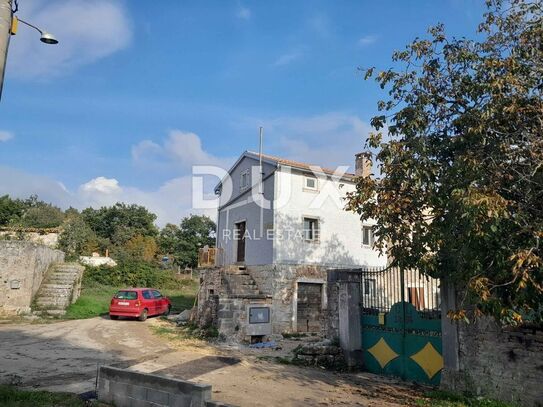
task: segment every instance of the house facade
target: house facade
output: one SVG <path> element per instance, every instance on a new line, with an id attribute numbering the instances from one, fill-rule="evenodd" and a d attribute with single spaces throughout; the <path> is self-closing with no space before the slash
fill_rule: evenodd
<path id="1" fill-rule="evenodd" d="M 229 172 L 231 187 L 225 188 L 222 182 L 215 191 L 220 195 L 217 226 L 217 247 L 223 249 L 224 265 L 260 266 L 273 264 L 290 265 L 315 265 L 328 267 L 386 266 L 386 258 L 373 249 L 372 222 L 362 223 L 358 215 L 344 210 L 346 194 L 355 190 L 355 174 L 332 170 L 267 155 L 263 155 L 261 162 L 259 154 L 245 151 Z"/>
<path id="2" fill-rule="evenodd" d="M 245 151 L 215 189 L 220 201 L 217 219 L 217 249 L 221 252 L 220 271 L 207 271 L 202 274 L 202 287 L 200 291 L 200 304 L 217 299 L 218 330 L 226 335 L 251 336 L 249 322 L 251 315 L 250 306 L 260 305 L 270 325 L 270 333 L 278 334 L 286 332 L 320 332 L 327 306 L 326 289 L 327 271 L 333 268 L 380 267 L 387 265 L 386 256 L 373 249 L 372 222 L 362 223 L 359 215 L 345 210 L 347 193 L 355 190 L 356 176 L 369 176 L 370 167 L 362 154 L 356 156 L 356 174 L 346 172 L 346 167 L 333 170 L 272 156 Z"/>

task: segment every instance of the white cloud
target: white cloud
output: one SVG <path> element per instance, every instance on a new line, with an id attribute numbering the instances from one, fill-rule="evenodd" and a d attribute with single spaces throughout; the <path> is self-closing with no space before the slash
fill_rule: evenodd
<path id="1" fill-rule="evenodd" d="M 11 40 L 7 71 L 9 75 L 25 78 L 39 78 L 59 76 L 80 66 L 92 63 L 110 55 L 128 46 L 132 36 L 131 24 L 127 12 L 121 3 L 104 0 L 87 1 L 81 0 L 60 0 L 54 2 L 38 0 L 31 2 L 25 1 L 18 13 L 21 17 L 44 30 L 52 33 L 60 42 L 56 45 L 45 45 L 39 41 L 39 33 L 20 23 L 18 33 Z"/>
<path id="2" fill-rule="evenodd" d="M 248 20 L 250 19 L 252 14 L 250 9 L 247 8 L 240 5 L 238 8 L 237 13 L 237 17 L 244 20 Z"/>
<path id="3" fill-rule="evenodd" d="M 347 165 L 352 166 L 354 162 L 354 155 L 363 150 L 366 138 L 371 130 L 370 126 L 357 116 L 347 113 L 333 112 L 319 115 L 303 117 L 281 117 L 257 121 L 265 127 L 265 145 L 269 152 L 288 158 L 300 161 L 334 168 L 339 165 Z"/>
<path id="4" fill-rule="evenodd" d="M 278 57 L 272 65 L 278 67 L 288 65 L 300 58 L 302 55 L 301 53 L 296 51 L 297 52 L 292 52 L 284 54 Z"/>
<path id="5" fill-rule="evenodd" d="M 164 183 L 157 189 L 147 191 L 136 187 L 121 185 L 115 178 L 97 177 L 81 185 L 73 192 L 69 191 L 63 184 L 49 177 L 29 173 L 0 165 L 0 196 L 7 194 L 13 197 L 26 198 L 32 194 L 36 194 L 43 200 L 64 208 L 73 207 L 81 209 L 88 207 L 96 208 L 112 205 L 118 202 L 132 203 L 142 205 L 157 215 L 157 222 L 160 227 L 168 223 L 179 223 L 182 218 L 191 214 L 205 214 L 214 219 L 216 215 L 216 210 L 203 210 L 192 208 L 192 177 L 188 175 L 171 179 Z"/>
<path id="6" fill-rule="evenodd" d="M 122 193 L 122 189 L 119 185 L 118 181 L 113 178 L 107 178 L 100 176 L 89 181 L 81 186 L 80 189 L 83 193 L 97 193 L 111 195 Z"/>
<path id="7" fill-rule="evenodd" d="M 10 140 L 14 138 L 14 136 L 12 132 L 0 130 L 0 142 L 5 142 Z"/>
<path id="8" fill-rule="evenodd" d="M 132 158 L 137 163 L 143 163 L 170 162 L 177 168 L 186 172 L 190 171 L 193 165 L 216 165 L 226 169 L 233 162 L 233 158 L 228 158 L 218 157 L 209 153 L 203 149 L 201 140 L 199 136 L 192 132 L 186 132 L 179 130 L 171 130 L 165 140 L 160 144 L 150 140 L 144 140 L 140 142 L 132 147 Z"/>
<path id="9" fill-rule="evenodd" d="M 376 42 L 378 38 L 377 36 L 373 35 L 368 35 L 361 37 L 358 41 L 358 45 L 362 47 L 364 47 L 372 44 Z"/>

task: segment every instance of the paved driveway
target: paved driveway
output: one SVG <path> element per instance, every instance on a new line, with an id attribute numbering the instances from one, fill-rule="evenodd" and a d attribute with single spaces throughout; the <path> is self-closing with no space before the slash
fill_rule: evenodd
<path id="1" fill-rule="evenodd" d="M 150 319 L 144 323 L 133 321 L 112 321 L 103 317 L 85 320 L 69 321 L 46 324 L 0 324 L 0 382 L 59 391 L 69 391 L 79 393 L 94 390 L 97 365 L 105 364 L 211 384 L 214 392 L 213 399 L 242 406 L 303 406 L 312 405 L 329 406 L 342 405 L 385 406 L 412 405 L 418 394 L 416 390 L 395 381 L 368 374 L 339 374 L 315 368 L 304 368 L 268 362 L 238 350 L 226 350 L 203 344 L 172 342 L 151 332 L 150 326 L 165 323 L 155 319 Z"/>

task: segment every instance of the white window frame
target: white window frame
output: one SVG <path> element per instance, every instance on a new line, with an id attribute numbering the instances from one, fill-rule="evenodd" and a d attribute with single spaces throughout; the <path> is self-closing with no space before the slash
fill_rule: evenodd
<path id="1" fill-rule="evenodd" d="M 318 191 L 318 179 L 317 177 L 309 176 L 304 176 L 304 185 L 303 189 L 309 191 Z M 312 180 L 315 182 L 315 186 L 313 187 L 308 186 L 307 184 L 308 180 Z"/>
<path id="2" fill-rule="evenodd" d="M 240 177 L 240 191 L 243 191 L 249 188 L 250 186 L 250 170 L 248 169 L 244 170 L 246 171 L 241 172 Z M 245 176 L 246 183 L 244 184 L 243 182 Z"/>
<path id="3" fill-rule="evenodd" d="M 316 243 L 320 242 L 320 230 L 321 232 L 320 218 L 313 216 L 305 216 L 305 214 L 302 218 L 302 226 L 304 241 L 312 243 Z M 313 221 L 317 222 L 316 223 L 316 229 L 312 229 L 312 238 L 307 238 L 306 230 L 305 228 L 305 224 L 306 220 Z"/>
<path id="4" fill-rule="evenodd" d="M 367 248 L 372 248 L 374 244 L 374 238 L 373 229 L 371 225 L 363 225 L 361 229 L 361 241 L 362 247 Z M 364 241 L 364 235 L 366 230 L 369 230 L 369 243 L 366 244 Z"/>
<path id="5" fill-rule="evenodd" d="M 375 298 L 376 294 L 376 279 L 368 278 L 364 278 L 362 282 L 363 284 L 363 293 L 364 297 L 368 297 Z"/>

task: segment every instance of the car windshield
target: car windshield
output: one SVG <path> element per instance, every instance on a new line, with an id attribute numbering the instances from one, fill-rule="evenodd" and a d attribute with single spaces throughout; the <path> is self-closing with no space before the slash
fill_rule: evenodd
<path id="1" fill-rule="evenodd" d="M 137 292 L 135 291 L 119 291 L 115 296 L 116 299 L 129 300 L 133 300 L 137 299 Z"/>

